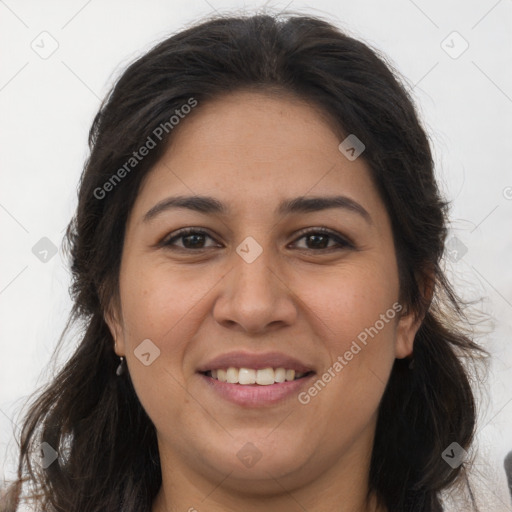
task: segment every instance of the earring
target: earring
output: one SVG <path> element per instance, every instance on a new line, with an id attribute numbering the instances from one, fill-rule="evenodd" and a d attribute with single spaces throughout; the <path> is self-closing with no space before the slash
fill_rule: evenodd
<path id="1" fill-rule="evenodd" d="M 117 376 L 121 376 L 124 372 L 124 358 L 122 355 L 120 358 L 120 362 L 117 368 L 116 373 Z"/>

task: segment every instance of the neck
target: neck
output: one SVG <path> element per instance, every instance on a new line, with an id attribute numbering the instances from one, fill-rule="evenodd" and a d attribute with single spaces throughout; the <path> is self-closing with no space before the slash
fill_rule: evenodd
<path id="1" fill-rule="evenodd" d="M 203 497 L 189 498 L 178 503 L 174 499 L 168 498 L 164 487 L 162 486 L 153 504 L 152 512 L 176 512 L 180 511 L 197 512 L 204 510 L 211 512 L 237 512 L 241 510 L 245 512 L 260 512 L 264 510 L 278 510 L 282 512 L 319 512 L 389 512 L 385 506 L 379 506 L 375 494 L 369 500 L 363 499 L 357 504 L 352 500 L 342 501 L 340 496 L 334 505 L 326 505 L 322 503 L 314 503 L 306 505 L 297 498 L 295 492 L 285 492 L 280 496 L 274 496 L 270 499 L 256 498 L 245 498 L 241 496 L 223 496 L 224 493 L 214 496 L 205 494 Z M 211 488 L 212 493 L 217 494 L 217 489 Z"/>

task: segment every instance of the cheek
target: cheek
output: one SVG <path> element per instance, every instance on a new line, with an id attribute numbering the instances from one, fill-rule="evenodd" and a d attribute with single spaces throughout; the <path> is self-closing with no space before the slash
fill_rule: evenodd
<path id="1" fill-rule="evenodd" d="M 325 385 L 319 383 L 303 400 L 315 401 L 320 409 L 327 403 L 340 404 L 331 412 L 352 415 L 355 410 L 367 417 L 375 409 L 384 391 L 395 357 L 396 324 L 401 307 L 398 301 L 398 280 L 395 274 L 389 271 L 383 272 L 380 264 L 359 268 L 351 267 L 320 279 L 302 280 L 298 294 L 304 302 L 315 337 L 329 355 L 330 360 L 319 377 Z"/>
<path id="2" fill-rule="evenodd" d="M 296 292 L 311 313 L 310 320 L 315 322 L 317 328 L 321 329 L 323 339 L 329 340 L 329 345 L 335 347 L 339 345 L 340 349 L 366 329 L 372 327 L 378 321 L 377 329 L 388 336 L 392 333 L 389 327 L 396 315 L 393 305 L 398 299 L 399 294 L 398 279 L 396 273 L 388 266 L 384 267 L 377 261 L 361 265 L 353 265 L 331 271 L 327 274 L 305 275 L 296 281 Z M 388 312 L 384 326 L 379 319 Z"/>
<path id="3" fill-rule="evenodd" d="M 147 338 L 153 339 L 158 345 L 167 343 L 169 338 L 184 339 L 173 334 L 181 329 L 200 302 L 202 298 L 213 285 L 204 279 L 198 280 L 189 272 L 172 271 L 164 265 L 156 264 L 141 264 L 128 266 L 120 285 L 125 329 L 128 334 L 128 341 L 133 344 L 140 340 Z"/>
<path id="4" fill-rule="evenodd" d="M 146 263 L 134 260 L 127 263 L 121 275 L 120 287 L 123 313 L 123 332 L 126 355 L 131 377 L 138 396 L 145 409 L 153 419 L 167 414 L 171 420 L 180 414 L 180 404 L 186 406 L 188 399 L 182 386 L 190 376 L 187 358 L 188 349 L 194 342 L 199 328 L 207 315 L 205 308 L 210 293 L 223 275 L 219 272 L 200 272 L 196 269 L 179 269 L 171 268 L 168 262 L 161 263 L 157 262 Z M 146 343 L 148 348 L 144 353 L 150 352 L 150 357 L 140 358 L 142 343 Z M 161 400 L 166 401 L 166 408 L 161 407 Z M 144 341 L 149 339 L 154 346 Z"/>
<path id="5" fill-rule="evenodd" d="M 205 292 L 204 287 L 194 286 L 194 281 L 182 274 L 165 272 L 162 266 L 154 265 L 138 265 L 133 271 L 127 266 L 125 276 L 120 282 L 123 313 L 123 329 L 126 356 L 132 382 L 139 400 L 148 415 L 159 430 L 165 430 L 165 425 L 187 423 L 183 415 L 187 409 L 189 398 L 184 390 L 185 376 L 183 366 L 187 347 L 196 332 L 197 312 L 197 305 Z M 139 348 L 146 345 L 144 352 Z"/>

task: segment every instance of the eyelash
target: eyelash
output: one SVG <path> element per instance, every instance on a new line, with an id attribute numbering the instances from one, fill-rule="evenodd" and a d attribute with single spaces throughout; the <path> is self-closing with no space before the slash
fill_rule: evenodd
<path id="1" fill-rule="evenodd" d="M 356 247 L 350 241 L 335 232 L 325 228 L 309 228 L 300 232 L 299 231 L 297 241 L 309 235 L 320 234 L 329 237 L 336 242 L 338 246 L 316 249 L 302 248 L 299 250 L 318 252 L 329 252 L 333 250 L 353 249 Z M 171 237 L 167 237 L 162 240 L 159 245 L 172 250 L 177 250 L 199 252 L 205 251 L 213 247 L 205 247 L 197 249 L 193 249 L 174 245 L 174 241 L 185 237 L 189 235 L 205 235 L 213 240 L 215 239 L 207 232 L 199 228 L 184 228 L 179 230 Z"/>

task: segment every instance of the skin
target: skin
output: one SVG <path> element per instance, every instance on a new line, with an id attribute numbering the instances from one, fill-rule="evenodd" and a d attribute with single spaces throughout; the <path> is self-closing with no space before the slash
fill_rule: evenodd
<path id="1" fill-rule="evenodd" d="M 373 325 L 399 298 L 398 270 L 389 217 L 362 157 L 350 162 L 338 149 L 341 139 L 316 108 L 296 98 L 245 91 L 200 105 L 180 124 L 167 151 L 145 180 L 128 219 L 120 273 L 119 302 L 106 317 L 116 343 L 116 354 L 125 357 L 139 399 L 156 427 L 164 482 L 153 505 L 153 512 L 206 510 L 210 512 L 278 510 L 282 512 L 357 512 L 378 510 L 374 501 L 365 502 L 378 407 L 395 359 L 412 354 L 414 336 L 421 322 L 409 315 L 389 321 L 320 393 L 303 406 L 295 395 L 275 405 L 251 409 L 229 403 L 207 388 L 196 370 L 199 365 L 220 354 L 237 349 L 258 352 L 278 350 L 307 362 L 320 375 L 347 351 L 360 332 Z M 353 199 L 368 212 L 371 222 L 353 211 L 338 208 L 280 216 L 274 211 L 281 200 L 304 196 L 331 196 L 340 194 Z M 170 195 L 211 195 L 231 208 L 231 215 L 206 214 L 181 208 L 164 211 L 147 222 L 142 219 L 151 208 Z M 176 238 L 174 250 L 157 244 L 185 226 L 209 231 L 196 250 L 190 239 Z M 254 238 L 264 251 L 253 263 L 247 263 L 235 250 L 248 235 Z M 300 229 L 325 227 L 351 241 L 355 247 L 341 246 L 331 237 L 316 239 L 298 233 Z M 145 367 L 133 352 L 147 338 L 160 349 L 160 356 Z M 249 469 L 235 455 L 249 441 L 257 447 L 262 458 Z"/>

